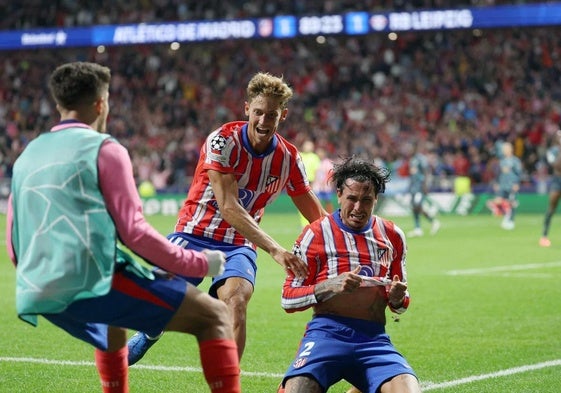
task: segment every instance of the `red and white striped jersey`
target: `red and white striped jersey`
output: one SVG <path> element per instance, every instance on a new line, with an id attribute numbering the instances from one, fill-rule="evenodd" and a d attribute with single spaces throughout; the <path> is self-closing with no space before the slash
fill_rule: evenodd
<path id="1" fill-rule="evenodd" d="M 305 228 L 293 246 L 293 253 L 303 259 L 308 264 L 308 276 L 304 279 L 295 278 L 290 272 L 284 283 L 282 297 L 282 307 L 288 312 L 301 311 L 318 303 L 314 294 L 315 285 L 328 279 L 350 271 L 361 265 L 360 275 L 372 277 L 381 277 L 392 278 L 397 274 L 402 282 L 406 282 L 406 243 L 403 231 L 392 222 L 377 216 L 373 216 L 369 225 L 363 231 L 354 231 L 343 224 L 338 211 L 312 223 Z"/>
<path id="2" fill-rule="evenodd" d="M 238 181 L 239 202 L 258 223 L 262 219 L 265 207 L 271 203 L 285 190 L 290 197 L 309 192 L 310 188 L 300 156 L 296 147 L 276 133 L 270 147 L 263 155 L 255 153 L 249 143 L 247 132 L 247 121 L 226 123 L 210 134 L 203 145 L 192 183 L 185 201 L 179 213 L 175 230 L 235 245 L 245 245 L 255 248 L 253 244 L 243 237 L 227 222 L 223 219 L 212 189 L 207 172 L 209 169 L 228 174 L 233 174 Z"/>

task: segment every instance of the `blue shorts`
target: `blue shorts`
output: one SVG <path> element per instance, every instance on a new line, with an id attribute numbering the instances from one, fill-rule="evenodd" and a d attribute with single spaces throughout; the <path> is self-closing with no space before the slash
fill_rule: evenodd
<path id="1" fill-rule="evenodd" d="M 170 277 L 155 272 L 155 279 L 146 278 L 124 269 L 119 269 L 114 274 L 111 291 L 105 296 L 75 301 L 63 312 L 55 314 L 41 314 L 45 318 L 73 336 L 102 350 L 107 350 L 107 326 L 117 326 L 144 332 L 152 336 L 156 336 L 162 332 L 176 312 L 185 297 L 187 286 L 186 281 L 179 277 Z"/>
<path id="2" fill-rule="evenodd" d="M 215 276 L 209 289 L 209 294 L 214 297 L 218 297 L 216 291 L 224 282 L 224 280 L 230 277 L 238 277 L 243 278 L 250 282 L 254 288 L 256 279 L 257 267 L 256 263 L 257 255 L 255 250 L 246 246 L 235 246 L 220 242 L 216 242 L 181 232 L 176 232 L 167 236 L 169 241 L 186 249 L 191 249 L 199 251 L 206 249 L 217 250 L 223 251 L 226 255 L 226 261 L 224 273 L 219 276 Z M 198 285 L 204 280 L 201 278 L 183 277 L 186 280 L 194 285 Z"/>
<path id="3" fill-rule="evenodd" d="M 380 387 L 383 383 L 400 374 L 416 375 L 403 356 L 396 350 L 385 331 L 385 327 L 380 324 L 365 320 L 327 315 L 316 315 L 307 325 L 305 334 L 300 343 L 296 357 L 283 378 L 282 385 L 291 377 L 305 375 L 312 378 L 318 382 L 324 391 L 339 381 L 343 379 L 352 384 L 363 392 L 378 392 Z"/>

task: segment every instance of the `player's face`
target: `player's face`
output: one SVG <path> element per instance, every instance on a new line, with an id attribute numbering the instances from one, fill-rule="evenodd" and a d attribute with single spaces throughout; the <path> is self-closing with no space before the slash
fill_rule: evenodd
<path id="1" fill-rule="evenodd" d="M 282 109 L 278 98 L 260 95 L 249 102 L 245 102 L 245 114 L 249 117 L 248 122 L 248 133 L 249 141 L 253 149 L 258 153 L 263 153 L 269 146 L 278 128 L 280 122 L 285 120 L 288 110 Z"/>
<path id="2" fill-rule="evenodd" d="M 351 179 L 347 179 L 341 189 L 337 190 L 338 201 L 341 211 L 341 218 L 344 224 L 352 229 L 359 230 L 366 226 L 371 216 L 377 200 L 374 190 L 374 188 L 370 182 L 361 182 Z"/>

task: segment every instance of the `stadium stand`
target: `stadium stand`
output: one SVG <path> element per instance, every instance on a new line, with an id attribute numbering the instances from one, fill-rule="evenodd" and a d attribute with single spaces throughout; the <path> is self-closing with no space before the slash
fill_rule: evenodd
<path id="1" fill-rule="evenodd" d="M 10 177 L 12 164 L 27 142 L 56 122 L 56 112 L 46 89 L 46 77 L 55 66 L 66 61 L 80 60 L 97 61 L 111 67 L 114 75 L 111 91 L 112 112 L 108 129 L 130 150 L 138 181 L 149 179 L 161 190 L 182 192 L 188 187 L 200 146 L 206 134 L 225 121 L 243 118 L 243 88 L 252 74 L 262 70 L 284 75 L 297 93 L 290 107 L 291 114 L 280 132 L 297 144 L 309 137 L 335 157 L 355 153 L 372 155 L 399 174 L 403 148 L 410 142 L 424 140 L 429 143 L 434 190 L 450 188 L 449 178 L 458 175 L 468 175 L 476 187 L 485 190 L 496 164 L 495 142 L 508 139 L 514 143 L 526 171 L 525 186 L 532 189 L 546 170 L 542 159 L 549 137 L 561 124 L 561 32 L 559 27 L 545 28 L 403 33 L 394 42 L 381 34 L 355 37 L 329 36 L 324 44 L 311 39 L 212 42 L 187 44 L 174 51 L 165 45 L 107 47 L 101 54 L 94 48 L 78 48 L 54 50 L 4 51 L 0 65 L 0 177 Z M 37 7 L 23 7 L 16 3 L 3 5 L 3 14 L 14 16 L 0 21 L 1 30 L 56 25 L 71 26 L 108 23 L 128 23 L 144 21 L 265 16 L 283 12 L 296 14 L 350 11 L 356 1 L 313 1 L 269 2 L 211 1 L 185 8 L 180 1 L 110 1 L 112 7 L 102 7 L 91 1 L 58 1 L 52 7 L 48 1 L 35 0 Z M 362 2 L 369 9 L 399 5 L 405 9 L 429 7 L 471 6 L 507 3 L 500 1 L 411 1 Z"/>
<path id="2" fill-rule="evenodd" d="M 42 0 L 27 0 L 23 2 L 1 2 L 0 7 L 0 14 L 11 16 L 0 20 L 0 30 L 26 29 L 40 27 L 59 27 L 88 26 L 98 24 L 111 24 L 192 20 L 227 19 L 254 17 L 270 17 L 278 15 L 308 15 L 363 11 L 433 9 L 471 7 L 513 4 L 545 3 L 547 1 L 465 0 L 364 0 L 359 2 L 355 0 L 298 0 L 282 1 L 254 0 L 250 1 L 236 0 L 225 1 L 217 0 L 209 0 L 202 2 L 187 2 L 179 0 L 159 0 L 155 1 L 139 0 L 124 1 L 120 0 L 60 0 L 56 1 Z"/>

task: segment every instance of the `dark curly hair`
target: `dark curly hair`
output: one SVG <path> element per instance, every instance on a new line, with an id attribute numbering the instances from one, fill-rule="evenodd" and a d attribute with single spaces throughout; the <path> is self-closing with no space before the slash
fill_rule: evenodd
<path id="1" fill-rule="evenodd" d="M 359 182 L 370 182 L 374 189 L 376 195 L 385 192 L 386 184 L 390 179 L 390 173 L 388 169 L 379 167 L 369 161 L 354 155 L 344 159 L 342 162 L 334 164 L 331 180 L 335 185 L 337 190 L 341 190 L 344 184 L 347 179 L 352 179 Z"/>

